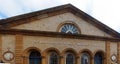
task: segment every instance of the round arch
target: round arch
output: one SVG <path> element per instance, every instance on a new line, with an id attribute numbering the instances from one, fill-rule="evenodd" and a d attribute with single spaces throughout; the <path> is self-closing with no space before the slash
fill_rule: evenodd
<path id="1" fill-rule="evenodd" d="M 28 54 L 32 51 L 30 50 L 35 50 L 41 53 L 41 50 L 39 48 L 35 47 L 30 47 L 26 49 L 23 51 L 23 56 L 28 56 Z"/>
<path id="2" fill-rule="evenodd" d="M 80 63 L 83 64 L 81 63 L 85 64 L 83 63 L 87 62 L 87 64 L 92 64 L 93 55 L 91 51 L 88 49 L 82 49 L 79 53 L 80 57 L 80 61 L 81 59 Z"/>
<path id="3" fill-rule="evenodd" d="M 28 64 L 29 60 L 29 56 L 32 51 L 36 51 L 39 52 L 41 57 L 42 57 L 41 50 L 39 48 L 35 47 L 30 47 L 24 50 L 22 55 L 23 61 L 24 64 Z"/>
<path id="4" fill-rule="evenodd" d="M 59 55 L 60 55 L 60 51 L 56 48 L 52 47 L 50 48 L 45 49 L 45 50 L 42 52 L 43 56 L 47 56 L 48 52 L 53 51 L 57 53 Z"/>
<path id="5" fill-rule="evenodd" d="M 57 59 L 58 63 L 59 64 L 60 64 L 60 58 L 59 60 L 60 52 L 57 48 L 52 47 L 50 48 L 45 49 L 42 53 L 45 58 L 46 56 L 46 63 L 50 64 L 48 63 L 53 61 L 49 59 L 51 58 L 51 52 L 53 54 L 54 52 L 56 56 L 57 54 L 58 58 L 57 58 L 53 60 L 56 60 Z"/>
<path id="6" fill-rule="evenodd" d="M 94 57 L 96 53 L 99 53 L 103 55 L 103 58 L 107 58 L 104 56 L 106 56 L 104 51 L 102 50 L 96 50 L 93 55 Z"/>
<path id="7" fill-rule="evenodd" d="M 92 59 L 94 57 L 93 53 L 88 49 L 82 49 L 79 53 L 80 55 L 84 52 L 88 53 Z"/>
<path id="8" fill-rule="evenodd" d="M 80 27 L 74 22 L 72 21 L 65 21 L 61 23 L 58 25 L 58 26 L 56 31 L 59 32 L 60 32 L 61 27 L 66 24 L 69 24 L 74 25 L 78 30 L 80 35 L 81 33 Z"/>
<path id="9" fill-rule="evenodd" d="M 76 56 L 78 56 L 78 53 L 72 48 L 67 48 L 63 50 L 61 54 L 62 55 L 63 55 L 67 52 L 71 52 L 72 53 Z"/>
<path id="10" fill-rule="evenodd" d="M 97 63 L 95 62 L 98 61 L 100 62 L 98 63 L 101 64 L 105 64 L 105 57 L 106 59 L 105 55 L 106 56 L 104 51 L 100 50 L 98 50 L 94 52 L 94 63 L 97 64 L 99 64 Z"/>
<path id="11" fill-rule="evenodd" d="M 69 62 L 73 64 L 76 64 L 77 60 L 78 54 L 73 48 L 67 48 L 63 50 L 61 54 L 62 54 L 63 58 L 63 61 L 66 63 L 64 64 L 69 64 Z"/>

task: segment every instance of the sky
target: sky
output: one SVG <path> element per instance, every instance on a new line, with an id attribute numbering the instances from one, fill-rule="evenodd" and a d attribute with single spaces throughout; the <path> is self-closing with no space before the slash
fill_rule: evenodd
<path id="1" fill-rule="evenodd" d="M 19 15 L 32 12 L 45 9 L 52 7 L 58 6 L 61 5 L 70 3 L 78 8 L 83 11 L 95 18 L 101 22 L 105 24 L 115 30 L 119 32 L 120 34 L 120 6 L 119 8 L 120 4 L 119 5 L 120 1 L 120 0 L 0 0 L 0 19 L 3 19 L 18 15 Z"/>

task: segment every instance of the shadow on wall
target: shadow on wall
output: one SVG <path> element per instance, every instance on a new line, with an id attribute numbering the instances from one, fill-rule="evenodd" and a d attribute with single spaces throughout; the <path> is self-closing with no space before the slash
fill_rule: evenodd
<path id="1" fill-rule="evenodd" d="M 0 59 L 0 64 L 11 64 L 9 63 L 5 63 L 1 60 Z"/>

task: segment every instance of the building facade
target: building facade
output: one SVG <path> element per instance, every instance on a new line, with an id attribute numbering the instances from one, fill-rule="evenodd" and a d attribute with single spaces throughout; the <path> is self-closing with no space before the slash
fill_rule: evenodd
<path id="1" fill-rule="evenodd" d="M 26 14 L 13 17 L 5 19 L 0 20 L 0 59 L 4 62 L 10 63 L 13 64 L 116 64 L 120 63 L 120 34 L 90 16 L 70 4 L 66 4 L 68 5 L 64 5 L 39 11 Z"/>

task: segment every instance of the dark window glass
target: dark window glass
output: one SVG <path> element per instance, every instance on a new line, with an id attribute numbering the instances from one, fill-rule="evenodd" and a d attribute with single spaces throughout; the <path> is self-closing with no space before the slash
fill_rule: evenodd
<path id="1" fill-rule="evenodd" d="M 75 34 L 79 34 L 79 30 L 77 29 L 78 28 L 71 24 L 66 24 L 62 26 L 61 31 L 62 33 Z"/>
<path id="2" fill-rule="evenodd" d="M 66 64 L 74 64 L 75 62 L 75 57 L 72 53 L 68 53 L 66 56 Z"/>
<path id="3" fill-rule="evenodd" d="M 41 64 L 41 54 L 37 51 L 32 51 L 29 56 L 29 64 Z"/>
<path id="4" fill-rule="evenodd" d="M 85 53 L 83 53 L 81 57 L 81 64 L 90 64 L 90 59 L 89 56 L 90 58 L 89 54 Z"/>
<path id="5" fill-rule="evenodd" d="M 50 63 L 48 64 L 58 64 L 58 57 L 57 53 L 53 52 L 51 53 L 50 54 L 49 61 Z"/>
<path id="6" fill-rule="evenodd" d="M 102 55 L 100 53 L 96 53 L 98 54 L 95 54 L 94 59 L 94 63 L 97 64 L 103 64 L 103 62 Z"/>

